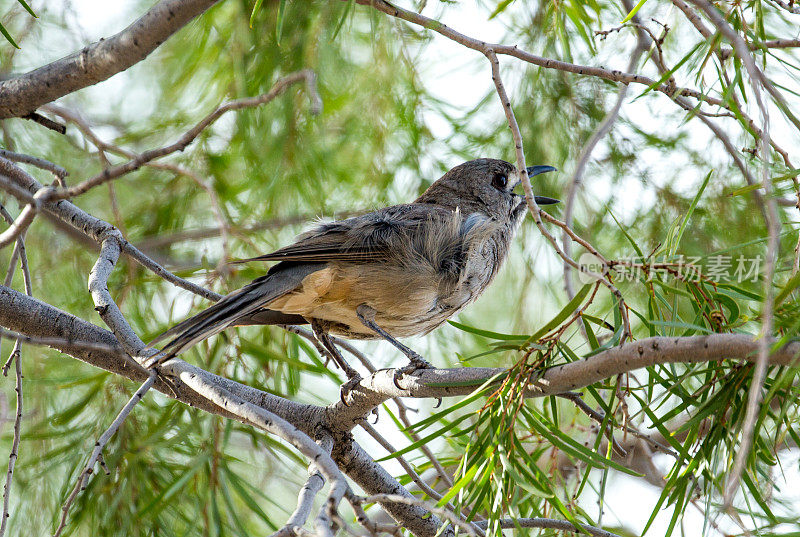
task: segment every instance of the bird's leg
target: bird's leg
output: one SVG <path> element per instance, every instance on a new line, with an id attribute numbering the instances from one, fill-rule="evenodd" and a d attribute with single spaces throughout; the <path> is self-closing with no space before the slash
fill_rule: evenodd
<path id="1" fill-rule="evenodd" d="M 324 349 L 327 350 L 334 361 L 345 373 L 349 380 L 343 384 L 340 391 L 340 397 L 344 405 L 348 405 L 347 401 L 347 397 L 352 388 L 363 379 L 358 372 L 348 364 L 338 349 L 331 340 L 326 329 L 320 321 L 313 319 L 310 324 L 315 336 Z"/>
<path id="2" fill-rule="evenodd" d="M 408 357 L 410 364 L 406 367 L 401 369 L 399 373 L 409 373 L 419 369 L 430 369 L 434 367 L 417 353 L 397 340 L 377 324 L 374 319 L 377 310 L 365 304 L 361 304 L 356 309 L 356 313 L 358 317 L 364 325 L 372 330 L 396 347 Z M 395 384 L 397 384 L 397 378 L 395 378 Z"/>

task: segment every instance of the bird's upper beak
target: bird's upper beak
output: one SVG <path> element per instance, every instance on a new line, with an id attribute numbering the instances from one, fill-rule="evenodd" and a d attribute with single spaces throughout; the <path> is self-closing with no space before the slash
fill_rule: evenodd
<path id="1" fill-rule="evenodd" d="M 529 177 L 533 177 L 540 174 L 549 172 L 553 171 L 557 171 L 557 169 L 551 166 L 543 165 L 539 165 L 535 166 L 531 166 L 526 168 Z M 558 203 L 561 201 L 556 199 L 543 196 L 535 196 L 534 198 L 538 206 L 539 205 L 549 205 Z"/>
<path id="2" fill-rule="evenodd" d="M 526 168 L 529 177 L 531 177 L 544 173 L 553 171 L 557 171 L 555 167 L 544 165 L 539 165 L 535 166 L 531 166 Z"/>

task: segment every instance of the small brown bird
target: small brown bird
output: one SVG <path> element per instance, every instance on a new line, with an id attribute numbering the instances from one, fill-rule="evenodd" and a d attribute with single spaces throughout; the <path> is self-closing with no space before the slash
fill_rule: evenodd
<path id="1" fill-rule="evenodd" d="M 364 215 L 318 225 L 291 244 L 272 253 L 241 261 L 278 261 L 266 274 L 228 295 L 204 311 L 166 331 L 152 343 L 174 336 L 164 347 L 159 363 L 179 354 L 199 342 L 231 326 L 261 324 L 287 325 L 310 324 L 317 338 L 353 382 L 360 378 L 330 341 L 329 333 L 355 339 L 386 339 L 410 358 L 408 370 L 431 367 L 423 358 L 395 338 L 429 333 L 480 295 L 493 280 L 507 254 L 510 243 L 526 210 L 525 199 L 512 191 L 520 182 L 516 167 L 505 161 L 485 158 L 466 162 L 448 171 L 412 203 L 387 207 Z M 529 177 L 556 169 L 549 166 L 527 167 Z M 559 200 L 536 196 L 539 205 L 554 204 Z"/>

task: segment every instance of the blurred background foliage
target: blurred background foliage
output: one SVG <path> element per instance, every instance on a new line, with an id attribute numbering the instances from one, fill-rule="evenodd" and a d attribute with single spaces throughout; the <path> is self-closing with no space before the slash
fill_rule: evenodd
<path id="1" fill-rule="evenodd" d="M 102 141 L 137 153 L 172 141 L 225 100 L 265 93 L 280 76 L 305 67 L 315 71 L 325 109 L 313 117 L 305 90 L 298 84 L 267 106 L 227 114 L 182 153 L 164 160 L 190 171 L 189 175 L 147 167 L 76 199 L 79 207 L 118 226 L 128 239 L 180 275 L 226 292 L 263 273 L 263 266 L 226 267 L 225 248 L 232 258 L 249 257 L 284 245 L 313 218 L 343 216 L 413 199 L 443 172 L 462 161 L 483 156 L 513 160 L 513 144 L 484 59 L 429 32 L 351 2 L 265 1 L 254 14 L 250 0 L 228 0 L 213 7 L 140 63 L 109 81 L 61 99 L 58 104 L 79 115 Z M 636 463 L 614 455 L 595 425 L 567 399 L 521 400 L 518 386 L 507 383 L 499 393 L 434 411 L 428 401 L 411 401 L 422 437 L 441 430 L 428 442 L 457 480 L 449 495 L 464 512 L 482 516 L 550 516 L 600 524 L 626 535 L 640 534 L 650 518 L 652 535 L 741 533 L 742 526 L 763 535 L 796 533 L 798 498 L 789 484 L 798 477 L 796 380 L 794 371 L 773 368 L 750 469 L 732 515 L 722 516 L 719 506 L 724 474 L 736 449 L 751 367 L 728 363 L 660 366 L 588 387 L 583 398 L 617 426 L 625 420 L 656 436 L 675 455 L 653 454 L 646 477 L 622 477 Z M 245 535 L 275 531 L 290 514 L 305 476 L 305 461 L 282 442 L 153 394 L 133 413 L 104 453 L 111 475 L 94 477 L 71 514 L 70 535 Z M 706 266 L 714 256 L 763 256 L 766 226 L 741 174 L 709 131 L 665 96 L 631 86 L 618 121 L 593 153 L 575 204 L 575 229 L 609 258 L 686 256 Z M 93 442 L 134 390 L 133 385 L 57 353 L 28 347 L 23 350 L 26 408 L 10 523 L 13 534 L 45 534 L 55 528 L 61 507 Z M 623 70 L 637 42 L 631 26 L 598 38 L 593 32 L 617 27 L 628 11 L 616 1 L 423 2 L 411 7 L 478 38 L 514 44 L 547 57 Z M 561 172 L 537 177 L 536 193 L 563 198 L 581 148 L 614 103 L 619 86 L 599 79 L 539 68 L 501 57 L 501 64 L 525 142 L 528 164 L 554 164 Z M 335 400 L 342 375 L 326 369 L 310 344 L 277 328 L 245 328 L 206 341 L 184 356 L 188 361 L 272 393 L 319 405 Z M 739 331 L 758 333 L 762 280 L 687 283 L 670 276 L 653 282 L 642 276 L 618 285 L 631 309 L 635 337 Z M 457 319 L 466 326 L 506 334 L 533 334 L 567 305 L 561 262 L 528 218 L 493 289 Z M 539 367 L 573 360 L 614 343 L 620 327 L 612 297 L 601 287 L 585 311 L 586 338 L 574 323 L 558 338 L 533 346 L 471 329 L 448 326 L 410 343 L 438 365 Z M 2 24 L 22 49 L 3 42 L 0 69 L 5 74 L 30 70 L 122 28 L 152 3 L 133 0 L 114 6 L 67 1 L 30 3 L 37 20 L 14 1 L 2 7 Z M 85 286 L 97 251 L 40 218 L 26 235 L 36 297 L 101 325 Z M 674 6 L 665 0 L 649 0 L 639 14 L 655 32 L 671 27 L 661 47 L 681 84 L 717 94 L 729 86 L 755 116 L 743 84 L 727 85 L 723 73 L 741 72 L 733 60 L 723 66 Z M 132 326 L 146 340 L 205 304 L 122 258 L 109 285 Z M 2 147 L 46 158 L 68 169 L 73 183 L 97 174 L 105 165 L 95 145 L 72 123 L 65 137 L 19 119 L 2 121 Z M 734 5 L 729 20 L 750 23 L 750 40 L 796 37 L 799 18 L 769 1 L 753 0 Z M 797 112 L 797 53 L 788 49 L 754 53 Z M 775 289 L 779 293 L 789 279 L 799 217 L 795 209 L 781 210 L 783 226 Z M 413 439 L 395 428 L 386 407 L 378 428 L 398 446 L 411 445 L 410 460 L 427 476 L 431 467 Z M 782 336 L 797 334 L 799 303 L 789 288 L 775 318 Z M 778 196 L 792 199 L 792 170 L 776 157 L 770 165 Z M 772 134 L 797 160 L 797 135 L 775 111 Z M 756 142 L 736 118 L 717 118 L 737 147 L 752 148 Z M 399 363 L 395 352 L 379 342 L 360 345 L 380 368 Z M 2 395 L 4 451 L 10 447 L 13 387 L 9 378 Z M 657 80 L 661 76 L 646 53 L 637 70 Z M 356 436 L 376 458 L 386 455 L 358 430 Z M 755 175 L 760 162 L 745 151 L 742 156 Z M 225 245 L 220 236 L 220 216 L 231 230 Z M 11 249 L 0 250 L 0 266 L 7 266 Z M 218 200 L 219 215 L 207 190 L 196 179 L 210 187 Z M 389 469 L 406 483 L 402 470 L 388 462 Z M 107 150 L 111 164 L 125 159 Z M 678 244 L 675 231 L 686 224 Z"/>

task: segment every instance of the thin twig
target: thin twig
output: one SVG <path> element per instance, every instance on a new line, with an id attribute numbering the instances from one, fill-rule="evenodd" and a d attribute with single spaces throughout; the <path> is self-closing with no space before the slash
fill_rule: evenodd
<path id="1" fill-rule="evenodd" d="M 35 193 L 32 202 L 24 207 L 18 216 L 0 236 L 0 249 L 14 241 L 25 232 L 39 211 L 42 203 L 50 199 L 55 191 L 49 187 L 44 187 Z M 3 173 L 2 166 L 10 161 L 0 158 L 0 173 Z"/>
<path id="2" fill-rule="evenodd" d="M 717 8 L 706 0 L 691 0 L 706 16 L 713 26 L 731 42 L 737 55 L 743 63 L 748 73 L 749 80 L 763 123 L 760 145 L 762 172 L 762 183 L 765 193 L 767 211 L 765 217 L 768 236 L 764 271 L 763 300 L 761 311 L 762 324 L 760 337 L 758 343 L 758 358 L 749 392 L 742 428 L 742 438 L 733 463 L 724 495 L 725 506 L 730 507 L 749 458 L 762 395 L 762 390 L 770 355 L 769 338 L 772 334 L 774 322 L 773 315 L 773 277 L 775 268 L 780 228 L 777 205 L 772 197 L 772 183 L 769 173 L 770 151 L 769 113 L 761 92 L 762 87 L 780 104 L 785 102 L 757 66 L 744 39 L 729 25 Z M 788 119 L 792 120 L 791 114 L 787 114 Z"/>
<path id="3" fill-rule="evenodd" d="M 33 112 L 28 114 L 21 116 L 23 120 L 24 119 L 30 120 L 58 133 L 63 135 L 66 134 L 66 127 L 36 112 Z"/>
<path id="4" fill-rule="evenodd" d="M 3 504 L 2 521 L 0 521 L 0 537 L 4 536 L 7 527 L 7 523 L 10 516 L 9 507 L 11 491 L 15 466 L 18 456 L 18 452 L 21 439 L 21 423 L 23 412 L 23 400 L 20 344 L 19 339 L 15 344 L 11 354 L 11 358 L 15 364 L 15 376 L 16 410 L 14 424 L 14 431 L 3 494 Z"/>
<path id="5" fill-rule="evenodd" d="M 727 108 L 727 104 L 723 100 L 704 94 L 700 91 L 688 88 L 678 87 L 668 84 L 660 84 L 646 76 L 598 67 L 579 65 L 534 55 L 514 45 L 506 45 L 481 41 L 458 32 L 446 25 L 417 13 L 394 5 L 382 0 L 356 0 L 359 4 L 371 6 L 391 16 L 413 23 L 442 35 L 466 47 L 483 53 L 487 49 L 493 50 L 495 54 L 511 56 L 536 66 L 587 76 L 593 76 L 606 80 L 626 84 L 638 84 L 652 86 L 654 90 L 665 94 L 671 98 L 676 94 L 696 99 L 700 102 Z"/>
<path id="6" fill-rule="evenodd" d="M 66 169 L 53 163 L 41 158 L 19 153 L 12 152 L 4 149 L 0 149 L 0 156 L 12 161 L 31 165 L 50 172 L 55 175 L 58 180 L 62 181 L 69 175 Z"/>
<path id="7" fill-rule="evenodd" d="M 461 528 L 473 537 L 478 537 L 478 530 L 475 523 L 470 523 L 463 520 L 450 510 L 439 507 L 433 502 L 422 500 L 412 497 L 395 494 L 377 494 L 364 497 L 355 497 L 353 501 L 360 504 L 382 502 L 397 503 L 422 507 L 435 514 L 443 518 L 455 526 Z"/>
<path id="8" fill-rule="evenodd" d="M 494 50 L 487 46 L 483 52 L 490 61 L 492 72 L 492 78 L 505 113 L 515 146 L 517 166 L 525 194 L 525 198 L 529 209 L 539 230 L 550 243 L 562 260 L 582 272 L 598 280 L 611 291 L 617 300 L 623 324 L 623 333 L 619 342 L 623 342 L 632 336 L 626 305 L 620 292 L 607 276 L 595 273 L 578 264 L 561 249 L 555 238 L 545 227 L 542 221 L 542 212 L 536 204 L 527 172 L 521 134 L 511 105 L 500 75 L 499 62 Z M 564 223 L 549 215 L 546 218 L 560 227 L 583 246 L 595 255 L 604 260 L 595 249 L 584 240 L 580 240 Z M 603 261 L 604 267 L 608 266 L 606 261 Z"/>
<path id="9" fill-rule="evenodd" d="M 575 525 L 570 522 L 561 520 L 545 518 L 519 518 L 517 519 L 501 519 L 494 522 L 502 529 L 515 529 L 519 527 L 528 528 L 532 528 L 553 529 L 573 533 L 577 533 Z M 580 529 L 594 537 L 620 537 L 619 535 L 590 525 L 580 524 Z M 480 521 L 475 524 L 481 527 L 485 527 L 494 521 Z"/>
<path id="10" fill-rule="evenodd" d="M 104 448 L 134 408 L 153 385 L 157 378 L 157 372 L 153 370 L 146 381 L 140 386 L 131 398 L 121 410 L 109 427 L 104 431 L 96 442 L 88 461 L 77 478 L 75 486 L 62 507 L 62 513 L 59 524 L 52 537 L 59 537 L 66 526 L 69 509 L 80 492 L 85 489 L 87 481 L 94 470 L 94 466 L 98 461 Z"/>
<path id="11" fill-rule="evenodd" d="M 94 187 L 136 170 L 152 160 L 183 150 L 206 128 L 212 124 L 225 113 L 229 111 L 258 106 L 268 103 L 284 92 L 289 87 L 297 82 L 304 81 L 312 103 L 312 113 L 318 113 L 322 104 L 316 89 L 316 76 L 309 68 L 288 75 L 279 79 L 268 92 L 260 96 L 235 100 L 221 105 L 180 137 L 177 141 L 163 147 L 146 151 L 126 163 L 108 168 L 99 174 L 68 188 L 58 190 L 54 195 L 54 199 L 65 199 L 74 197 L 82 194 Z"/>

